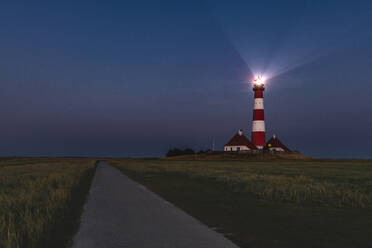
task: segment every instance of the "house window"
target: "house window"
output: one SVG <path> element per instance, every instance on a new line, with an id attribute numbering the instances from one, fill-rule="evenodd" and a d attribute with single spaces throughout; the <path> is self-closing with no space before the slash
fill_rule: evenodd
<path id="1" fill-rule="evenodd" d="M 233 150 L 231 146 L 230 151 L 232 151 Z"/>
<path id="2" fill-rule="evenodd" d="M 237 147 L 237 151 L 240 151 L 240 147 Z"/>

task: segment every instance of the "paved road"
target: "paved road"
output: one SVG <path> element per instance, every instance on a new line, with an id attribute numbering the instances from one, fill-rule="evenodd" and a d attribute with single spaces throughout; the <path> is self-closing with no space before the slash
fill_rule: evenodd
<path id="1" fill-rule="evenodd" d="M 212 230 L 184 212 L 130 179 L 115 168 L 101 161 L 98 166 L 90 191 L 90 195 L 85 207 L 81 222 L 80 229 L 74 238 L 73 247 L 80 248 L 110 248 L 119 247 L 142 248 L 209 248 L 237 248 L 237 246 L 225 238 L 220 234 Z"/>

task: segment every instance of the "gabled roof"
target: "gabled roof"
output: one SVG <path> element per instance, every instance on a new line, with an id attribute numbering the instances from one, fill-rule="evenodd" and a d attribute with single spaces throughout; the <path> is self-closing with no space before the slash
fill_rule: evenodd
<path id="1" fill-rule="evenodd" d="M 246 146 L 251 149 L 253 150 L 257 149 L 255 145 L 252 144 L 246 136 L 245 137 L 241 131 L 237 132 L 232 138 L 225 146 Z"/>
<path id="2" fill-rule="evenodd" d="M 274 135 L 273 136 L 273 137 L 268 140 L 267 143 L 266 142 L 268 148 L 279 147 L 283 149 L 283 150 L 287 152 L 291 152 L 291 150 L 287 147 Z"/>

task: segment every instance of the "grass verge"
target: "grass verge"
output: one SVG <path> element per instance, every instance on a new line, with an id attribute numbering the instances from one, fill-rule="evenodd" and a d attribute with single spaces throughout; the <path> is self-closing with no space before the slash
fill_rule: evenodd
<path id="1" fill-rule="evenodd" d="M 66 247 L 77 229 L 79 225 L 79 217 L 95 171 L 94 160 L 84 159 L 2 159 L 0 162 L 0 247 L 12 248 L 17 247 Z"/>

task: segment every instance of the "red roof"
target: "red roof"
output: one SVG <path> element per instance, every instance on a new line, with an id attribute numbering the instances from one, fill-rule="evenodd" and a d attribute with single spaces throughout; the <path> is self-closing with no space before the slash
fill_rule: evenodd
<path id="1" fill-rule="evenodd" d="M 246 146 L 251 149 L 257 149 L 256 146 L 251 143 L 247 137 L 242 134 L 239 134 L 239 131 L 238 133 L 234 135 L 230 141 L 224 146 Z"/>
<path id="2" fill-rule="evenodd" d="M 283 150 L 287 152 L 291 152 L 291 150 L 287 147 L 274 135 L 273 136 L 273 137 L 268 140 L 267 143 L 266 143 L 269 148 L 278 147 L 282 148 Z"/>

